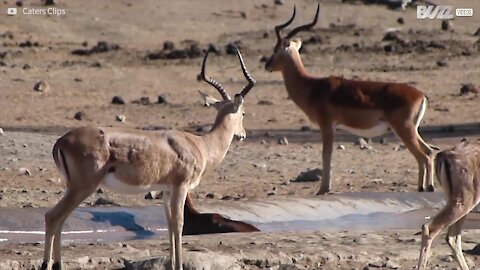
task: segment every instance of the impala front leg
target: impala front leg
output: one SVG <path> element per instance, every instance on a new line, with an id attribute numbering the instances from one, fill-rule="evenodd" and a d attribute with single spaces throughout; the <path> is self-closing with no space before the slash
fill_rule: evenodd
<path id="1" fill-rule="evenodd" d="M 334 140 L 335 132 L 333 125 L 325 125 L 321 127 L 323 143 L 322 158 L 322 163 L 323 167 L 322 174 L 321 184 L 320 188 L 316 194 L 317 195 L 325 194 L 329 192 L 331 188 L 331 163 L 333 148 L 333 144 Z"/>

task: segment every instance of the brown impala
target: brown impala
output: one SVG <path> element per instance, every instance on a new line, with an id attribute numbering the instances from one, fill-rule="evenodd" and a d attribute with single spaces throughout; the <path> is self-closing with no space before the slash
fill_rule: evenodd
<path id="1" fill-rule="evenodd" d="M 182 269 L 182 233 L 184 222 L 184 206 L 188 191 L 196 187 L 204 174 L 211 171 L 222 162 L 234 136 L 244 139 L 246 135 L 242 122 L 244 113 L 243 100 L 255 83 L 246 70 L 241 54 L 237 51 L 243 73 L 249 82 L 232 100 L 221 84 L 205 75 L 205 68 L 208 52 L 203 61 L 201 73 L 203 79 L 218 90 L 223 99 L 219 101 L 213 97 L 202 94 L 207 104 L 216 108 L 218 112 L 211 131 L 201 137 L 179 130 L 157 131 L 147 131 L 124 128 L 104 128 L 84 127 L 75 129 L 62 136 L 54 145 L 53 152 L 55 163 L 66 181 L 67 190 L 64 196 L 45 216 L 46 227 L 44 260 L 41 269 L 47 269 L 50 264 L 53 251 L 53 269 L 61 269 L 61 234 L 63 223 L 72 211 L 101 185 L 121 193 L 143 193 L 153 190 L 164 190 L 164 207 L 168 225 L 171 263 L 174 270 Z"/>
<path id="2" fill-rule="evenodd" d="M 448 228 L 447 234 L 445 239 L 451 249 L 455 259 L 459 264 L 462 270 L 469 270 L 468 266 L 463 255 L 461 244 L 461 232 L 467 215 L 480 201 L 480 141 L 474 142 L 463 142 L 451 149 L 438 153 L 435 163 L 435 169 L 437 177 L 447 198 L 447 203 L 443 210 L 436 216 L 423 225 L 422 230 L 422 236 L 420 256 L 418 264 L 418 270 L 422 270 L 426 269 L 428 254 L 433 240 L 444 228 Z"/>
<path id="3" fill-rule="evenodd" d="M 342 129 L 362 137 L 373 137 L 382 135 L 392 129 L 418 161 L 419 168 L 418 191 L 434 191 L 433 174 L 433 150 L 419 135 L 418 128 L 427 107 L 427 99 L 422 92 L 411 86 L 401 83 L 395 83 L 351 80 L 333 76 L 321 78 L 308 74 L 302 62 L 299 52 L 302 42 L 298 39 L 290 39 L 301 31 L 310 29 L 317 23 L 320 5 L 318 5 L 314 19 L 311 23 L 294 28 L 284 39 L 280 35 L 280 30 L 290 25 L 295 16 L 295 6 L 291 18 L 285 23 L 275 27 L 277 42 L 274 48 L 274 52 L 266 64 L 265 69 L 269 71 L 281 71 L 288 94 L 295 104 L 300 107 L 310 120 L 318 124 L 321 129 L 323 144 L 323 160 L 322 183 L 316 195 L 329 192 L 331 188 L 331 162 L 334 138 L 336 128 Z"/>

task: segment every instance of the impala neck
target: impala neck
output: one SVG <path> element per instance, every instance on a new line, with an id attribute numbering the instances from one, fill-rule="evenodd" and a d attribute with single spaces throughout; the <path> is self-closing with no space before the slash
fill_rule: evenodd
<path id="1" fill-rule="evenodd" d="M 232 118 L 227 115 L 222 115 L 219 113 L 215 122 L 210 132 L 204 135 L 203 138 L 205 145 L 207 149 L 207 167 L 214 167 L 221 163 L 225 156 L 229 148 L 234 136 L 234 132 L 233 121 L 229 120 Z"/>
<path id="2" fill-rule="evenodd" d="M 301 106 L 304 100 L 308 99 L 308 95 L 304 94 L 308 89 L 307 84 L 310 77 L 307 73 L 303 64 L 300 56 L 297 51 L 291 51 L 291 57 L 287 58 L 283 68 L 282 73 L 285 85 L 290 98 L 296 103 Z"/>

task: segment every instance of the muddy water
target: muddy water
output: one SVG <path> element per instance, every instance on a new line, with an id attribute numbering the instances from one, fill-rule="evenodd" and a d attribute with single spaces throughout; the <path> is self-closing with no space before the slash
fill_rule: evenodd
<path id="1" fill-rule="evenodd" d="M 442 193 L 418 193 L 414 192 L 400 193 L 390 192 L 386 193 L 362 192 L 337 194 L 307 198 L 278 197 L 254 201 L 235 201 L 198 205 L 201 212 L 216 212 L 226 215 L 231 218 L 251 223 L 264 232 L 313 230 L 326 231 L 382 231 L 390 229 L 417 229 L 444 204 L 444 198 Z M 78 208 L 69 218 L 64 226 L 63 237 L 64 241 L 81 241 L 94 242 L 98 241 L 111 242 L 135 239 L 163 238 L 166 233 L 166 224 L 162 206 L 152 206 L 141 208 L 111 207 Z M 0 209 L 0 245 L 7 242 L 22 243 L 30 243 L 43 242 L 44 228 L 44 213 L 49 209 L 39 208 L 24 208 L 22 209 Z M 474 213 L 469 216 L 467 223 L 467 228 L 480 228 L 479 214 Z"/>

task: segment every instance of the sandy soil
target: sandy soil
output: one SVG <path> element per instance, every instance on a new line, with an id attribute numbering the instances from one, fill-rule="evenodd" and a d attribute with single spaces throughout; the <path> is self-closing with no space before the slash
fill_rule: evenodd
<path id="1" fill-rule="evenodd" d="M 193 43 L 205 50 L 211 42 L 223 52 L 209 59 L 208 73 L 225 84 L 231 95 L 243 86 L 244 80 L 235 57 L 224 52 L 227 43 L 238 43 L 250 72 L 259 82 L 246 99 L 244 126 L 252 136 L 242 143 L 234 142 L 223 164 L 193 192 L 195 200 L 221 201 L 224 197 L 241 200 L 270 196 L 313 196 L 319 183 L 290 183 L 302 170 L 320 167 L 322 146 L 318 140 L 299 139 L 303 133 L 315 138 L 313 131 L 300 132 L 302 127 L 316 128 L 287 97 L 280 74 L 265 72 L 261 56 L 269 56 L 275 41 L 273 26 L 289 16 L 294 1 L 285 1 L 284 5 L 276 5 L 270 0 L 244 1 L 113 1 L 62 1 L 55 7 L 67 10 L 64 16 L 5 15 L 4 11 L 13 1 L 0 2 L 0 126 L 6 133 L 0 137 L 0 207 L 51 207 L 62 195 L 63 190 L 52 162 L 51 147 L 60 134 L 70 128 L 84 125 L 121 126 L 144 128 L 175 128 L 193 131 L 212 123 L 215 113 L 213 109 L 203 107 L 197 89 L 213 94 L 214 90 L 195 79 L 200 69 L 201 55 L 193 58 L 149 60 L 147 55 L 162 50 L 164 41 L 172 41 L 178 49 L 189 48 Z M 461 84 L 472 83 L 480 88 L 480 38 L 473 35 L 480 25 L 480 17 L 458 18 L 453 21 L 454 31 L 442 31 L 438 20 L 417 20 L 415 9 L 391 10 L 379 5 L 348 4 L 330 0 L 322 2 L 320 22 L 313 31 L 300 34 L 304 41 L 303 61 L 310 72 L 319 76 L 338 75 L 353 78 L 408 82 L 428 94 L 430 105 L 422 125 L 429 126 L 475 122 L 480 118 L 479 99 L 475 94 L 459 95 Z M 187 254 L 200 254 L 203 262 L 220 255 L 246 269 L 269 268 L 276 269 L 282 264 L 295 265 L 280 269 L 349 269 L 414 267 L 418 255 L 419 237 L 412 231 L 369 233 L 291 233 L 190 237 L 185 239 Z M 413 157 L 394 139 L 382 144 L 375 141 L 370 150 L 362 150 L 352 142 L 355 138 L 335 142 L 345 146 L 345 150 L 335 149 L 333 187 L 335 192 L 362 191 L 411 191 L 416 189 L 417 166 Z M 121 244 L 67 244 L 64 250 L 66 263 L 71 267 L 110 268 L 124 266 L 122 258 L 137 260 L 167 253 L 167 241 L 132 241 Z M 0 268 L 15 268 L 10 260 L 19 261 L 22 269 L 39 260 L 44 245 L 0 245 Z M 125 206 L 155 204 L 161 201 L 144 200 L 143 196 L 122 196 L 106 190 L 89 198 L 81 205 L 91 205 L 100 196 Z M 441 269 L 457 267 L 448 255 L 448 247 L 438 241 L 431 265 Z M 315 1 L 309 0 L 297 3 L 298 24 L 310 20 L 314 13 Z M 119 45 L 119 49 L 90 55 L 72 54 L 76 50 L 87 50 L 95 46 L 100 40 Z M 436 2 L 480 11 L 480 1 L 457 0 Z M 144 96 L 155 102 L 160 93 L 168 98 L 169 104 L 142 105 L 134 102 Z M 405 42 L 382 41 L 387 28 L 399 28 L 398 36 Z M 466 232 L 465 248 L 473 248 L 478 231 Z M 45 79 L 51 88 L 46 92 L 33 91 L 34 84 Z M 427 139 L 443 148 L 461 139 L 439 140 Z M 282 146 L 277 143 L 279 131 L 285 131 L 290 143 Z M 114 95 L 121 95 L 128 104 L 114 106 L 110 101 Z M 38 1 L 24 1 L 24 6 L 40 8 Z M 385 52 L 384 47 L 391 44 L 397 49 L 393 52 Z M 126 123 L 115 121 L 116 115 L 125 115 Z M 29 168 L 30 176 L 20 174 L 20 168 Z M 75 120 L 76 112 L 84 113 L 83 120 Z M 397 22 L 399 16 L 405 20 L 404 25 Z M 215 194 L 211 200 L 205 196 L 209 193 Z M 468 256 L 472 264 L 477 258 Z"/>

